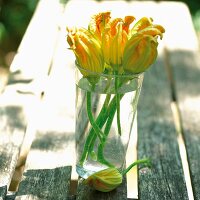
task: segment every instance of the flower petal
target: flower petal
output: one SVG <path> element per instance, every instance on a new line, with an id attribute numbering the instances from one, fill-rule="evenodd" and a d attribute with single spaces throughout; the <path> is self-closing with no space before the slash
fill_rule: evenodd
<path id="1" fill-rule="evenodd" d="M 97 15 L 93 15 L 89 24 L 88 29 L 89 31 L 95 35 L 100 39 L 101 39 L 102 32 L 103 32 L 106 25 L 110 20 L 111 17 L 110 16 L 111 13 L 109 12 L 103 12 L 99 13 Z"/>
<path id="2" fill-rule="evenodd" d="M 128 35 L 129 32 L 129 27 L 131 23 L 135 20 L 135 17 L 131 16 L 126 16 L 124 20 L 123 26 L 123 30 L 125 30 Z"/>
<path id="3" fill-rule="evenodd" d="M 100 171 L 95 173 L 89 177 L 85 180 L 84 179 L 84 183 L 89 185 L 90 186 L 94 187 L 96 190 L 104 192 L 108 192 L 113 190 L 117 187 L 122 183 L 122 176 L 120 172 L 115 168 L 108 168 L 104 170 L 102 170 Z"/>

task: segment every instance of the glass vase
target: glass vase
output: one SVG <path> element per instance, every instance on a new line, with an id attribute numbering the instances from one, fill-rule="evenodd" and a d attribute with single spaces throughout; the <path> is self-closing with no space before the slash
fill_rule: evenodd
<path id="1" fill-rule="evenodd" d="M 120 171 L 124 170 L 125 161 L 127 149 L 136 111 L 143 80 L 143 73 L 139 74 L 126 75 L 100 74 L 91 72 L 77 67 L 76 72 L 76 126 L 75 130 L 76 146 L 76 170 L 79 175 L 85 179 L 89 176 L 94 173 L 110 167 L 115 167 Z"/>

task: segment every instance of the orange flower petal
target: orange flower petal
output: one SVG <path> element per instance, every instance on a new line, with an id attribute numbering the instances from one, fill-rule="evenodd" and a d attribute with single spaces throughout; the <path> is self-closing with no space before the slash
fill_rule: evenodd
<path id="1" fill-rule="evenodd" d="M 110 16 L 111 13 L 109 12 L 103 12 L 99 13 L 97 15 L 93 15 L 90 22 L 88 27 L 89 31 L 96 35 L 100 40 L 101 38 L 101 36 L 104 29 L 106 25 L 110 20 L 111 17 Z"/>
<path id="2" fill-rule="evenodd" d="M 126 16 L 124 20 L 123 26 L 123 30 L 125 30 L 128 35 L 129 32 L 129 27 L 131 23 L 135 20 L 135 17 L 131 16 Z"/>
<path id="3" fill-rule="evenodd" d="M 140 31 L 145 28 L 152 25 L 153 19 L 151 18 L 144 17 L 142 18 L 133 26 L 132 31 L 138 31 L 136 32 Z"/>

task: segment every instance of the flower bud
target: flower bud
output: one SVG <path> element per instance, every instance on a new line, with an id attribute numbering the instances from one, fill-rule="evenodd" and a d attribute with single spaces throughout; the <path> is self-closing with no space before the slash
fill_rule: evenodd
<path id="1" fill-rule="evenodd" d="M 90 76 L 93 72 L 97 73 L 102 73 L 104 70 L 104 61 L 102 52 L 101 47 L 99 42 L 88 30 L 81 28 L 82 29 L 74 30 L 68 30 L 67 41 L 70 46 L 70 48 L 74 53 L 76 57 L 76 60 L 79 66 L 84 70 L 79 69 L 83 75 L 87 77 Z M 89 72 L 86 71 L 88 70 Z M 92 73 L 88 73 L 91 72 L 92 72 Z"/>
<path id="2" fill-rule="evenodd" d="M 155 38 L 151 37 L 153 36 L 138 34 L 136 34 L 132 36 L 132 37 L 127 43 L 124 51 L 123 60 L 123 67 L 125 72 L 130 73 L 140 73 L 145 71 L 155 60 L 157 56 L 157 46 L 158 44 Z"/>
<path id="3" fill-rule="evenodd" d="M 119 186 L 122 182 L 122 174 L 115 168 L 107 168 L 107 169 L 97 172 L 88 177 L 85 181 L 84 179 L 84 183 L 89 185 L 89 186 L 93 187 L 97 190 L 103 192 L 108 192 L 113 190 Z"/>
<path id="4" fill-rule="evenodd" d="M 123 30 L 123 21 L 121 18 L 117 18 L 113 20 L 107 25 L 102 38 L 102 47 L 104 58 L 106 63 L 114 68 L 114 70 L 118 70 L 118 69 L 122 64 L 122 57 L 125 45 L 128 39 L 127 34 L 125 30 Z"/>

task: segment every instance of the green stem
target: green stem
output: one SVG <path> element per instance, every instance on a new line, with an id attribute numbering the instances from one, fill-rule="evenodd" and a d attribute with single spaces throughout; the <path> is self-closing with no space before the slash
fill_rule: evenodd
<path id="1" fill-rule="evenodd" d="M 116 94 L 116 98 L 117 112 L 117 122 L 118 132 L 121 137 L 121 128 L 120 115 L 120 101 L 119 94 Z"/>
<path id="2" fill-rule="evenodd" d="M 115 71 L 115 76 L 116 74 L 115 81 L 115 85 L 116 99 L 117 113 L 117 122 L 118 132 L 121 137 L 121 129 L 120 114 L 120 94 L 118 94 L 118 86 L 119 82 L 118 84 L 119 81 L 117 75 L 118 75 L 118 71 Z"/>
<path id="3" fill-rule="evenodd" d="M 79 162 L 80 165 L 84 165 L 83 164 L 87 157 L 89 152 L 90 152 L 94 149 L 90 147 L 94 147 L 94 143 L 96 139 L 97 135 L 96 136 L 95 131 L 92 126 L 91 128 L 86 139 L 85 146 L 84 144 L 83 152 L 81 156 L 81 158 Z M 109 102 L 111 97 L 111 95 L 109 94 L 107 95 L 101 110 L 96 120 L 96 124 L 97 124 L 99 128 L 102 128 L 104 123 L 102 123 L 106 117 L 105 115 L 107 111 Z"/>
<path id="4" fill-rule="evenodd" d="M 122 170 L 122 175 L 125 175 L 130 169 L 139 164 L 146 164 L 147 166 L 151 166 L 150 160 L 148 159 L 140 159 L 142 160 L 138 160 L 131 164 L 128 168 L 123 171 Z"/>
<path id="5" fill-rule="evenodd" d="M 108 117 L 105 129 L 104 130 L 105 142 L 104 142 L 100 144 L 99 143 L 97 158 L 99 162 L 104 163 L 108 163 L 106 164 L 110 167 L 114 166 L 107 161 L 106 160 L 103 154 L 103 150 L 108 136 L 111 128 L 114 117 L 116 111 L 116 107 L 117 101 L 116 102 L 117 94 L 113 99 L 111 103 L 112 103 L 112 105 L 108 111 Z M 119 98 L 119 102 L 123 96 L 124 95 L 120 95 Z"/>
<path id="6" fill-rule="evenodd" d="M 93 134 L 88 135 L 87 139 L 84 145 L 83 152 L 80 159 L 79 164 L 81 166 L 83 166 L 83 164 L 85 161 L 88 155 L 89 150 L 91 142 L 92 141 L 94 136 L 95 136 L 95 135 L 94 131 Z"/>
<path id="7" fill-rule="evenodd" d="M 108 110 L 111 110 L 108 107 L 111 96 L 112 95 L 108 94 L 107 93 L 106 98 L 103 105 L 101 110 L 97 118 L 96 122 L 100 129 L 101 128 L 102 128 L 105 123 L 107 118 L 107 114 Z M 91 153 L 92 152 L 94 148 L 94 144 L 97 136 L 95 134 L 93 138 L 94 139 L 92 139 L 89 152 Z M 95 129 L 91 129 L 89 133 L 89 134 L 93 134 L 94 130 Z"/>
<path id="8" fill-rule="evenodd" d="M 113 98 L 111 102 L 109 103 L 111 97 L 110 93 L 109 95 L 107 95 L 100 113 L 96 120 L 96 124 L 97 124 L 99 128 L 102 128 L 105 123 L 110 115 L 112 114 L 110 113 L 115 113 L 116 109 L 116 96 L 114 97 Z M 81 158 L 79 162 L 80 165 L 83 165 L 89 153 L 91 153 L 93 150 L 95 141 L 97 137 L 97 136 L 95 133 L 93 128 L 91 128 L 85 143 L 83 151 Z M 107 135 L 108 135 L 112 123 L 112 119 L 106 126 L 107 127 L 106 130 Z M 108 161 L 103 161 L 103 159 L 101 159 L 101 155 L 100 157 L 100 161 L 102 160 L 102 163 L 109 166 L 110 165 L 106 162 Z M 103 143 L 105 143 L 105 139 Z M 103 148 L 102 151 L 103 153 Z M 105 137 L 105 134 L 104 135 Z"/>
<path id="9" fill-rule="evenodd" d="M 93 117 L 92 109 L 91 98 L 91 92 L 87 92 L 87 111 L 88 117 L 93 129 L 94 129 L 94 130 L 96 134 L 99 138 L 100 141 L 103 142 L 104 142 L 104 134 L 96 123 Z"/>
<path id="10" fill-rule="evenodd" d="M 98 147 L 98 151 L 97 158 L 98 161 L 105 164 L 110 167 L 115 167 L 105 159 L 103 152 L 105 144 L 105 142 L 101 143 L 100 143 Z M 108 117 L 107 123 L 105 129 L 104 133 L 106 138 L 105 141 L 106 141 L 108 134 L 109 134 L 112 123 L 116 109 L 113 112 L 112 111 Z"/>
<path id="11" fill-rule="evenodd" d="M 101 110 L 95 122 L 98 127 L 101 128 L 102 128 L 107 120 L 107 119 L 113 109 L 113 111 L 115 114 L 114 109 L 116 112 L 116 105 L 117 99 L 116 101 L 117 96 L 113 97 L 112 101 L 109 103 L 111 96 L 112 95 L 108 94 L 107 95 Z M 93 153 L 92 152 L 94 148 L 95 141 L 97 137 L 97 136 L 93 127 L 90 130 L 83 149 L 83 152 L 80 159 L 79 164 L 82 166 L 88 156 L 89 153 Z M 111 127 L 112 121 L 110 118 L 110 123 L 108 120 L 106 131 L 107 136 L 109 132 Z M 101 150 L 99 150 L 103 152 L 104 145 L 101 147 L 99 147 L 103 149 Z M 120 100 L 123 96 L 124 95 L 120 95 Z"/>

